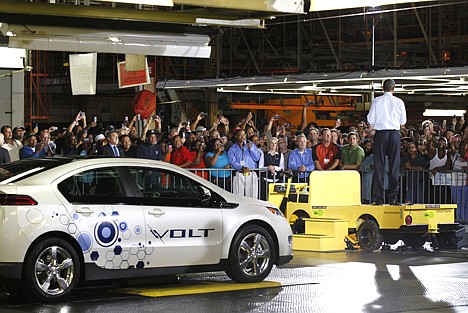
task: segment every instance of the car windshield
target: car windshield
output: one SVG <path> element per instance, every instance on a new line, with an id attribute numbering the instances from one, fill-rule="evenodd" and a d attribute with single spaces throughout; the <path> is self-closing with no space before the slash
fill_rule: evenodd
<path id="1" fill-rule="evenodd" d="M 0 166 L 0 183 L 2 183 L 18 181 L 25 178 L 37 173 L 42 172 L 51 168 L 64 164 L 71 162 L 74 159 L 68 158 L 32 158 L 30 159 L 25 159 L 1 165 Z"/>

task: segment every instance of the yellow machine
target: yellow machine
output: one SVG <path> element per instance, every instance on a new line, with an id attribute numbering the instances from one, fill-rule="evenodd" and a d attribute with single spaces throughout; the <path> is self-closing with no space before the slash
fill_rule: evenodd
<path id="1" fill-rule="evenodd" d="M 378 249 L 383 244 L 394 244 L 402 239 L 406 246 L 421 247 L 427 241 L 433 241 L 450 246 L 457 246 L 457 239 L 456 234 L 460 227 L 454 220 L 454 212 L 457 204 L 423 204 L 392 206 L 388 205 L 376 206 L 361 204 L 361 193 L 360 174 L 356 171 L 313 171 L 309 177 L 309 183 L 292 183 L 290 178 L 287 183 L 275 183 L 269 185 L 269 201 L 275 204 L 283 210 L 294 231 L 293 249 L 297 250 L 318 251 L 326 251 L 341 250 L 346 248 L 346 242 L 356 245 L 355 239 L 361 249 L 370 251 Z"/>

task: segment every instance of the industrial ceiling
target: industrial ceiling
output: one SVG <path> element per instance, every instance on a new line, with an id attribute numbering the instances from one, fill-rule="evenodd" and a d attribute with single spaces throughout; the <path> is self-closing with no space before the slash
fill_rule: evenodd
<path id="1" fill-rule="evenodd" d="M 53 0 L 43 1 L 1 0 L 0 5 L 0 21 L 3 33 L 9 36 L 9 47 L 39 50 L 82 52 L 127 53 L 153 55 L 204 58 L 210 58 L 210 38 L 216 26 L 265 29 L 266 21 L 278 16 L 301 16 L 308 12 L 333 10 L 349 8 L 381 6 L 395 4 L 423 2 L 421 0 L 382 0 L 378 1 L 364 0 L 355 1 L 323 0 L 302 1 L 298 0 L 269 0 L 263 1 L 241 0 L 233 1 L 211 0 L 151 0 L 133 1 L 139 4 L 120 3 L 131 0 L 116 1 L 108 0 Z M 398 85 L 398 92 L 412 94 L 465 95 L 468 91 L 466 80 L 468 69 L 464 67 L 446 69 L 406 70 L 390 71 L 363 71 L 262 76 L 245 78 L 182 81 L 180 80 L 159 82 L 157 88 L 215 88 L 219 92 L 279 94 L 357 94 L 379 89 L 382 79 L 389 77 L 396 78 Z M 110 40 L 111 36 L 118 41 Z"/>

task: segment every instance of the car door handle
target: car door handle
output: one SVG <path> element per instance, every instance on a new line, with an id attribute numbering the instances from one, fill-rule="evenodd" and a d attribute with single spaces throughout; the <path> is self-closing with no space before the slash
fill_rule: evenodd
<path id="1" fill-rule="evenodd" d="M 161 216 L 167 213 L 165 213 L 165 212 L 160 209 L 153 209 L 153 210 L 148 212 L 148 214 L 160 217 Z"/>
<path id="2" fill-rule="evenodd" d="M 83 214 L 81 215 L 88 216 L 95 212 L 94 211 L 88 207 L 84 207 L 76 209 L 76 213 Z"/>

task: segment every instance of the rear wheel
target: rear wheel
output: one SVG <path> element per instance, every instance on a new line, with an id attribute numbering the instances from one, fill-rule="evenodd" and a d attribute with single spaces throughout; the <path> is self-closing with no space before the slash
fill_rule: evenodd
<path id="1" fill-rule="evenodd" d="M 381 233 L 380 235 L 378 224 L 373 220 L 365 220 L 358 226 L 357 234 L 359 245 L 363 250 L 369 251 L 373 251 L 378 249 L 381 247 L 383 239 Z"/>
<path id="2" fill-rule="evenodd" d="M 251 225 L 241 229 L 235 237 L 232 244 L 229 255 L 229 261 L 226 273 L 233 280 L 239 282 L 258 282 L 264 280 L 270 273 L 275 260 L 276 250 L 272 237 L 263 227 Z"/>
<path id="3" fill-rule="evenodd" d="M 61 300 L 70 294 L 76 288 L 80 275 L 80 263 L 79 258 L 74 248 L 65 240 L 58 238 L 49 238 L 42 241 L 38 242 L 28 255 L 25 261 L 25 269 L 24 276 L 27 287 L 35 299 L 44 302 L 52 302 Z"/>

